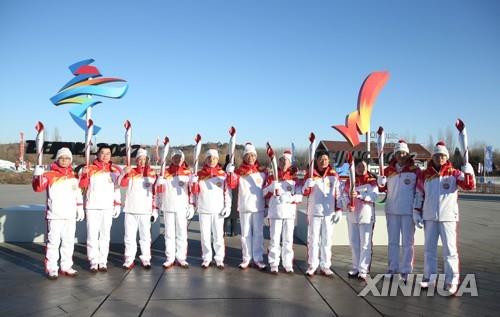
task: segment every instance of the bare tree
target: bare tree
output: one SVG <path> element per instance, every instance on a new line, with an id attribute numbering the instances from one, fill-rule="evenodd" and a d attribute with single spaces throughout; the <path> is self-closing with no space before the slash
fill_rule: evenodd
<path id="1" fill-rule="evenodd" d="M 57 142 L 62 140 L 58 127 L 54 127 L 54 133 L 53 131 L 54 136 L 53 137 L 53 141 L 56 141 Z"/>
<path id="2" fill-rule="evenodd" d="M 432 148 L 433 150 L 435 144 L 434 139 L 432 134 L 429 134 L 428 142 L 427 145 L 427 149 L 431 151 L 432 151 Z"/>
<path id="3" fill-rule="evenodd" d="M 444 134 L 442 128 L 440 128 L 438 132 L 437 138 L 438 136 L 438 142 L 440 141 L 444 141 Z"/>
<path id="4" fill-rule="evenodd" d="M 454 132 L 450 126 L 449 125 L 446 129 L 445 136 L 444 140 L 449 151 L 452 153 L 455 151 L 456 147 L 455 137 L 455 133 Z"/>

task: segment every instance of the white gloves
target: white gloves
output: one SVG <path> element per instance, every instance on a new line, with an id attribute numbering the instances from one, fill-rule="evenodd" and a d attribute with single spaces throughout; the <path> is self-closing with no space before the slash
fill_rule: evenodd
<path id="1" fill-rule="evenodd" d="M 79 206 L 77 207 L 76 220 L 78 222 L 83 221 L 85 217 L 85 215 L 84 211 L 83 206 Z"/>
<path id="2" fill-rule="evenodd" d="M 304 187 L 309 188 L 311 188 L 315 186 L 316 182 L 314 179 L 310 178 L 308 178 L 304 184 Z"/>
<path id="3" fill-rule="evenodd" d="M 161 176 L 158 176 L 156 183 L 158 185 L 165 185 L 167 183 L 165 178 Z"/>
<path id="4" fill-rule="evenodd" d="M 235 168 L 234 164 L 230 163 L 226 166 L 226 171 L 225 169 L 226 173 L 230 174 L 233 173 L 234 173 L 235 169 Z"/>
<path id="5" fill-rule="evenodd" d="M 377 185 L 380 187 L 385 187 L 387 183 L 387 177 L 385 176 L 378 176 L 377 179 Z"/>
<path id="6" fill-rule="evenodd" d="M 283 192 L 278 198 L 279 203 L 284 204 L 288 204 L 293 202 L 293 198 L 290 192 Z"/>
<path id="7" fill-rule="evenodd" d="M 463 173 L 467 174 L 474 175 L 474 170 L 471 164 L 469 163 L 466 164 L 461 168 Z"/>
<path id="8" fill-rule="evenodd" d="M 193 218 L 195 210 L 194 211 L 194 206 L 192 204 L 188 204 L 187 209 L 186 217 L 189 221 L 190 220 Z"/>
<path id="9" fill-rule="evenodd" d="M 153 209 L 152 215 L 151 217 L 151 221 L 152 223 L 156 222 L 157 219 L 159 215 L 158 213 L 158 209 Z"/>
<path id="10" fill-rule="evenodd" d="M 191 175 L 189 179 L 189 184 L 193 184 L 198 182 L 199 179 L 197 175 Z"/>
<path id="11" fill-rule="evenodd" d="M 113 211 L 112 218 L 116 219 L 117 218 L 119 217 L 121 210 L 121 205 L 115 205 Z"/>
<path id="12" fill-rule="evenodd" d="M 229 216 L 231 212 L 231 208 L 229 207 L 224 207 L 221 212 L 220 215 L 221 216 L 225 218 L 229 217 Z"/>
<path id="13" fill-rule="evenodd" d="M 37 165 L 34 170 L 34 174 L 32 175 L 36 176 L 40 176 L 43 175 L 44 171 L 44 167 L 40 165 Z"/>
<path id="14" fill-rule="evenodd" d="M 332 224 L 334 224 L 338 223 L 341 218 L 342 214 L 342 211 L 340 210 L 336 211 L 335 211 L 331 219 Z"/>
<path id="15" fill-rule="evenodd" d="M 413 214 L 413 219 L 414 223 L 417 228 L 422 229 L 423 227 L 423 219 L 421 213 L 417 211 L 414 211 Z"/>

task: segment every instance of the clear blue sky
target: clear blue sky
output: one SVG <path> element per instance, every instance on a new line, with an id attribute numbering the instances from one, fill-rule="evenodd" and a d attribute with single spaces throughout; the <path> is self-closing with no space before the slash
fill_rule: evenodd
<path id="1" fill-rule="evenodd" d="M 306 148 L 308 133 L 313 130 L 320 139 L 343 139 L 330 125 L 343 123 L 346 114 L 355 109 L 358 91 L 363 80 L 373 70 L 389 70 L 391 77 L 376 102 L 372 119 L 372 130 L 382 125 L 389 131 L 427 143 L 431 133 L 435 138 L 449 126 L 460 116 L 466 122 L 471 140 L 500 146 L 498 130 L 500 111 L 500 1 L 297 1 L 293 0 L 231 1 L 32 1 L 2 0 L 0 4 L 0 91 L 1 95 L 0 142 L 16 142 L 22 129 L 30 140 L 35 137 L 34 124 L 38 119 L 45 123 L 50 135 L 57 126 L 64 141 L 84 141 L 83 133 L 70 118 L 67 106 L 54 107 L 49 100 L 72 76 L 67 67 L 77 61 L 93 57 L 104 76 L 125 78 L 130 84 L 128 93 L 120 100 L 106 99 L 93 110 L 95 122 L 104 128 L 97 137 L 98 142 L 123 143 L 123 120 L 130 119 L 134 127 L 133 143 L 154 144 L 157 135 L 168 135 L 173 145 L 191 143 L 195 134 L 200 132 L 205 140 L 227 142 L 229 125 L 238 128 L 238 142 L 252 141 L 262 147 L 267 140 L 279 147 L 294 141 L 298 147 Z"/>

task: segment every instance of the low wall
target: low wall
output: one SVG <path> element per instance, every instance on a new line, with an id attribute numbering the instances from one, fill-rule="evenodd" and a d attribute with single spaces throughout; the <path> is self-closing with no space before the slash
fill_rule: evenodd
<path id="1" fill-rule="evenodd" d="M 387 232 L 387 226 L 385 214 L 382 206 L 377 205 L 376 212 L 376 219 L 372 241 L 373 245 L 388 245 Z M 347 217 L 346 213 L 344 213 L 340 221 L 336 224 L 334 226 L 332 238 L 333 245 L 343 245 L 341 246 L 349 245 Z M 307 241 L 307 223 L 306 206 L 302 203 L 298 209 L 295 231 L 295 235 L 301 240 L 306 243 Z M 424 230 L 416 228 L 415 235 L 415 241 L 414 245 L 424 245 Z"/>
<path id="2" fill-rule="evenodd" d="M 34 204 L 30 205 L 22 205 L 0 209 L 0 243 L 7 242 L 34 242 L 41 243 L 45 242 L 46 234 L 45 205 Z M 123 243 L 124 235 L 124 215 L 122 212 L 117 219 L 113 219 L 111 231 L 111 243 Z M 75 243 L 86 243 L 86 221 L 77 222 L 76 230 Z M 152 242 L 160 235 L 160 218 L 152 226 Z"/>

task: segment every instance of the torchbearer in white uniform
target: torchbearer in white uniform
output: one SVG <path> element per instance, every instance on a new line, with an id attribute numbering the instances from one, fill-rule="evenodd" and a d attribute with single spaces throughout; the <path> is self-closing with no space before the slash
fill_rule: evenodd
<path id="1" fill-rule="evenodd" d="M 375 202 L 378 196 L 378 191 L 377 178 L 369 173 L 366 162 L 360 160 L 356 162 L 355 181 L 354 189 L 352 193 L 344 193 L 349 206 L 347 215 L 349 239 L 352 253 L 352 268 L 348 273 L 348 277 L 357 277 L 365 281 L 370 270 L 372 255 L 372 242 L 373 230 L 375 223 Z M 348 180 L 345 187 L 346 191 L 349 191 L 350 185 L 350 180 Z M 350 197 L 354 198 L 354 204 L 351 204 Z"/>
<path id="2" fill-rule="evenodd" d="M 107 272 L 107 261 L 109 252 L 110 234 L 112 223 L 112 219 L 119 216 L 121 209 L 121 197 L 118 179 L 121 173 L 121 169 L 111 163 L 111 148 L 106 145 L 100 147 L 97 154 L 97 159 L 90 165 L 83 168 L 80 177 L 80 187 L 85 190 L 85 204 L 87 224 L 87 254 L 90 264 L 90 272 L 95 273 L 98 271 Z"/>
<path id="3" fill-rule="evenodd" d="M 264 251 L 264 237 L 263 233 L 264 219 L 265 203 L 263 191 L 264 184 L 267 177 L 267 173 L 263 167 L 262 169 L 257 161 L 257 153 L 253 144 L 247 143 L 245 146 L 243 156 L 243 163 L 235 170 L 234 164 L 228 164 L 226 171 L 228 174 L 228 185 L 233 190 L 239 187 L 238 192 L 238 209 L 240 217 L 242 253 L 242 263 L 238 266 L 242 269 L 247 269 L 253 259 L 255 265 L 258 269 L 262 270 L 266 268 L 263 257 Z"/>
<path id="4" fill-rule="evenodd" d="M 47 191 L 47 207 L 46 211 L 47 229 L 47 236 L 45 262 L 45 269 L 48 278 L 53 280 L 58 278 L 58 274 L 69 276 L 75 276 L 78 272 L 72 268 L 76 225 L 76 221 L 80 221 L 84 220 L 83 200 L 77 177 L 71 166 L 72 158 L 72 154 L 68 148 L 60 148 L 56 155 L 56 161 L 51 164 L 49 171 L 45 172 L 43 166 L 37 165 L 34 172 L 32 186 L 35 192 Z M 60 268 L 58 263 L 60 258 Z"/>
<path id="5" fill-rule="evenodd" d="M 284 268 L 287 273 L 293 273 L 293 262 L 294 256 L 293 245 L 293 241 L 295 221 L 297 204 L 302 203 L 302 195 L 295 171 L 291 169 L 292 156 L 290 151 L 285 151 L 278 161 L 278 179 L 273 175 L 268 177 L 264 190 L 265 197 L 269 200 L 268 216 L 270 225 L 270 243 L 268 257 L 272 273 L 277 274 L 280 261 L 280 256 Z"/>
<path id="6" fill-rule="evenodd" d="M 332 242 L 333 224 L 338 223 L 342 215 L 341 206 L 341 195 L 338 175 L 330 165 L 328 153 L 323 151 L 316 152 L 316 160 L 312 178 L 308 176 L 303 187 L 303 194 L 308 197 L 308 206 L 307 210 L 308 222 L 308 268 L 305 275 L 311 276 L 315 274 L 319 265 L 320 273 L 326 276 L 333 276 L 333 271 L 331 270 Z"/>
<path id="7" fill-rule="evenodd" d="M 137 250 L 137 230 L 139 233 L 139 243 L 141 251 L 140 259 L 142 266 L 146 269 L 151 269 L 151 222 L 155 222 L 158 217 L 158 210 L 156 206 L 154 187 L 156 179 L 156 174 L 150 167 L 148 162 L 147 151 L 141 148 L 137 151 L 136 158 L 137 167 L 133 168 L 129 166 L 125 167 L 119 185 L 126 188 L 125 201 L 123 211 L 125 215 L 125 238 L 124 236 L 125 250 L 123 268 L 128 270 L 133 268 Z"/>
<path id="8" fill-rule="evenodd" d="M 460 275 L 459 270 L 459 256 L 457 246 L 457 229 L 459 218 L 458 201 L 458 186 L 467 191 L 475 188 L 475 181 L 474 170 L 468 162 L 462 167 L 462 171 L 454 168 L 449 160 L 449 153 L 444 143 L 440 140 L 434 148 L 432 159 L 427 168 L 420 175 L 417 180 L 417 193 L 415 198 L 413 218 L 418 229 L 424 227 L 425 240 L 424 263 L 424 278 L 421 284 L 422 288 L 432 287 L 436 284 L 437 264 L 437 249 L 438 239 L 441 238 L 444 263 L 445 283 L 445 288 L 451 296 L 457 292 Z"/>
<path id="9" fill-rule="evenodd" d="M 202 252 L 202 268 L 208 268 L 212 260 L 212 236 L 215 253 L 214 258 L 217 268 L 224 269 L 225 246 L 223 234 L 224 234 L 224 218 L 229 216 L 231 211 L 231 196 L 227 185 L 226 174 L 218 163 L 219 157 L 217 150 L 211 149 L 205 153 L 205 163 L 203 167 L 196 176 L 193 176 L 190 182 L 192 185 L 192 192 L 197 195 L 196 204 L 196 209 L 199 214 Z"/>
<path id="10" fill-rule="evenodd" d="M 165 251 L 166 261 L 162 264 L 165 269 L 170 268 L 175 262 L 180 266 L 184 268 L 188 268 L 189 264 L 186 259 L 187 258 L 188 236 L 187 232 L 188 222 L 194 215 L 194 207 L 191 201 L 191 195 L 189 181 L 192 174 L 184 160 L 184 154 L 181 150 L 175 149 L 171 155 L 171 163 L 164 171 L 163 176 L 159 176 L 157 181 L 156 190 L 159 202 L 158 207 L 163 211 L 165 227 Z"/>
<path id="11" fill-rule="evenodd" d="M 388 239 L 388 269 L 386 274 L 389 278 L 398 273 L 405 282 L 409 274 L 413 272 L 415 224 L 413 222 L 413 205 L 415 198 L 417 179 L 421 172 L 410 155 L 408 145 L 403 139 L 394 145 L 394 157 L 389 164 L 384 170 L 383 176 L 379 176 L 377 181 L 381 191 L 386 191 L 386 196 L 385 209 L 387 225 Z M 402 248 L 402 258 L 400 261 L 400 244 Z"/>

